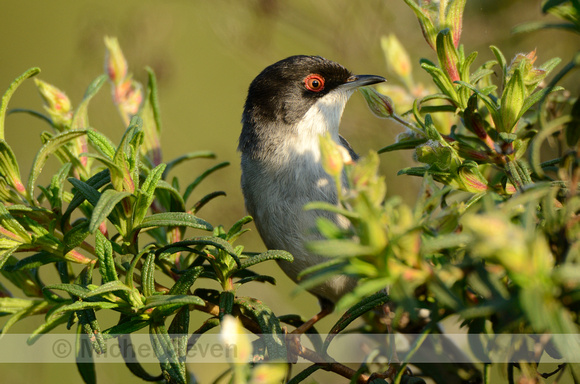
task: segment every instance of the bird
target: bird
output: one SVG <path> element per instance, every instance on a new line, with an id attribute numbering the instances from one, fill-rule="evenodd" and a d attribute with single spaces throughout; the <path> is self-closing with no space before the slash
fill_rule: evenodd
<path id="1" fill-rule="evenodd" d="M 305 245 L 310 241 L 324 238 L 315 230 L 317 219 L 324 217 L 342 228 L 349 228 L 349 221 L 337 214 L 320 210 L 303 210 L 304 205 L 310 202 L 319 201 L 338 204 L 337 185 L 322 167 L 319 145 L 320 135 L 329 134 L 333 141 L 345 148 L 354 162 L 359 157 L 347 141 L 339 134 L 339 127 L 344 108 L 349 98 L 357 88 L 387 81 L 384 77 L 373 75 L 354 75 L 342 65 L 319 56 L 298 55 L 283 59 L 265 68 L 250 84 L 242 115 L 242 128 L 237 148 L 241 155 L 241 186 L 247 212 L 252 216 L 259 234 L 267 248 L 288 251 L 295 259 L 291 262 L 279 259 L 278 264 L 288 277 L 298 284 L 304 270 L 329 260 L 309 251 Z M 344 275 L 337 275 L 308 291 L 318 298 L 321 307 L 320 318 L 333 311 L 335 303 L 357 285 L 356 278 Z M 343 175 L 343 188 L 347 187 Z"/>

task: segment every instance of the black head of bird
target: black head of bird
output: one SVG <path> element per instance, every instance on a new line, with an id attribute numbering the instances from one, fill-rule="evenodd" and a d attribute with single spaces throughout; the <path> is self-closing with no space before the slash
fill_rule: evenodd
<path id="1" fill-rule="evenodd" d="M 358 158 L 346 140 L 339 135 L 339 125 L 344 108 L 350 96 L 356 88 L 385 81 L 383 77 L 371 75 L 355 75 L 338 63 L 315 56 L 292 56 L 267 67 L 253 80 L 249 88 L 242 119 L 243 126 L 238 148 L 241 153 L 242 187 L 247 211 L 253 216 L 260 235 L 268 249 L 281 249 L 289 252 L 295 257 L 293 262 L 280 261 L 280 266 L 290 278 L 297 282 L 302 271 L 328 259 L 309 252 L 305 246 L 308 241 L 322 238 L 315 230 L 317 220 L 322 216 L 344 229 L 350 224 L 340 215 L 316 210 L 303 211 L 304 204 L 314 201 L 337 203 L 336 185 L 322 167 L 320 162 L 319 135 L 329 133 L 333 140 L 347 149 L 353 159 Z M 310 290 L 322 303 L 331 305 L 356 286 L 356 281 L 348 276 L 338 275 Z"/>

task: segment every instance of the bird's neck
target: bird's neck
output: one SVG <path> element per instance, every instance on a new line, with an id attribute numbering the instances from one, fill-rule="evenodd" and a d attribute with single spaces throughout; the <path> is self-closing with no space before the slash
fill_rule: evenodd
<path id="1" fill-rule="evenodd" d="M 329 133 L 331 137 L 336 143 L 340 144 L 339 127 L 342 115 L 350 94 L 345 92 L 335 92 L 327 95 L 316 102 L 312 106 L 301 119 L 294 124 L 289 131 L 285 132 L 285 137 L 281 140 L 277 140 L 277 144 L 273 148 L 275 152 L 271 159 L 280 165 L 284 165 L 297 166 L 305 162 L 319 163 L 320 157 L 319 139 L 321 135 Z M 280 131 L 274 127 L 274 131 Z"/>

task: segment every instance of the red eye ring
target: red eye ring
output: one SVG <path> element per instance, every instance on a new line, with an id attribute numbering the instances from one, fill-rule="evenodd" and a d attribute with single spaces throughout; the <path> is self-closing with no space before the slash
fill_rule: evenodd
<path id="1" fill-rule="evenodd" d="M 309 74 L 304 80 L 305 87 L 310 91 L 315 92 L 319 92 L 323 90 L 325 82 L 323 77 L 317 74 Z"/>

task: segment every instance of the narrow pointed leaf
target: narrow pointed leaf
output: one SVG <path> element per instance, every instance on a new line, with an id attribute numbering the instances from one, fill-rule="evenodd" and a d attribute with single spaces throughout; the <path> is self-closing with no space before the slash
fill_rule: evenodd
<path id="1" fill-rule="evenodd" d="M 235 304 L 241 311 L 244 315 L 254 319 L 260 328 L 266 345 L 269 359 L 273 360 L 280 359 L 286 359 L 286 348 L 284 340 L 282 328 L 278 319 L 270 309 L 259 301 L 251 298 L 235 298 Z"/>
<path id="2" fill-rule="evenodd" d="M 88 106 L 90 101 L 96 94 L 105 82 L 108 76 L 104 75 L 100 75 L 90 84 L 86 91 L 82 101 L 75 112 L 71 126 L 72 129 L 85 129 L 89 127 L 88 116 Z"/>
<path id="3" fill-rule="evenodd" d="M 76 225 L 69 231 L 65 233 L 63 240 L 64 247 L 63 252 L 63 256 L 69 252 L 79 246 L 83 243 L 90 233 L 89 228 L 89 221 L 85 221 L 80 224 Z"/>
<path id="4" fill-rule="evenodd" d="M 11 237 L 15 240 L 24 243 L 29 243 L 33 240 L 31 236 L 26 230 L 9 212 L 4 205 L 5 204 L 0 204 L 0 227 L 11 233 L 12 235 L 5 233 L 3 234 Z"/>
<path id="5" fill-rule="evenodd" d="M 171 295 L 186 295 L 191 287 L 199 276 L 200 276 L 204 269 L 201 265 L 193 268 L 186 270 L 176 282 L 170 290 L 168 294 Z"/>
<path id="6" fill-rule="evenodd" d="M 188 213 L 182 212 L 166 212 L 151 215 L 144 218 L 139 225 L 136 226 L 135 229 L 140 229 L 154 227 L 189 227 L 211 231 L 213 228 L 209 223 Z"/>
<path id="7" fill-rule="evenodd" d="M 155 197 L 154 193 L 158 183 L 161 178 L 166 166 L 165 164 L 160 164 L 150 172 L 146 179 L 143 183 L 138 193 L 138 196 L 135 203 L 134 212 L 134 224 L 139 225 L 147 213 L 149 207 L 152 203 Z"/>
<path id="8" fill-rule="evenodd" d="M 95 253 L 99 260 L 99 270 L 104 284 L 105 283 L 112 282 L 118 280 L 118 277 L 114 260 L 113 248 L 109 240 L 100 232 L 96 232 L 95 247 Z"/>
<path id="9" fill-rule="evenodd" d="M 34 68 L 29 69 L 13 81 L 3 96 L 0 103 L 0 140 L 4 140 L 5 138 L 4 130 L 6 113 L 8 104 L 12 96 L 18 87 L 27 79 L 36 75 L 40 72 L 39 68 L 34 67 Z"/>
<path id="10" fill-rule="evenodd" d="M 285 260 L 291 262 L 294 260 L 293 256 L 288 252 L 281 250 L 270 250 L 250 257 L 242 260 L 242 268 L 244 269 L 268 260 Z"/>
<path id="11" fill-rule="evenodd" d="M 19 166 L 13 151 L 6 141 L 0 139 L 0 176 L 3 176 L 8 183 L 12 187 L 21 194 L 25 194 L 26 190 L 21 180 L 20 171 Z"/>
<path id="12" fill-rule="evenodd" d="M 146 258 L 143 264 L 142 270 L 142 291 L 144 296 L 148 298 L 152 296 L 155 292 L 155 281 L 154 277 L 155 271 L 155 253 L 148 253 Z"/>
<path id="13" fill-rule="evenodd" d="M 167 166 L 163 174 L 163 179 L 165 179 L 171 170 L 176 166 L 186 161 L 201 158 L 212 159 L 216 157 L 215 153 L 208 151 L 199 151 L 195 152 L 191 152 L 181 156 L 167 163 Z"/>
<path id="14" fill-rule="evenodd" d="M 183 199 L 186 201 L 195 188 L 207 177 L 216 171 L 229 165 L 231 163 L 227 162 L 222 162 L 210 168 L 205 171 L 192 182 L 186 189 L 183 195 Z"/>
<path id="15" fill-rule="evenodd" d="M 36 205 L 36 201 L 34 197 L 34 189 L 36 182 L 36 180 L 40 174 L 50 154 L 58 150 L 61 146 L 70 141 L 86 134 L 86 130 L 67 130 L 49 139 L 41 148 L 35 157 L 28 181 L 27 191 L 28 199 Z"/>
<path id="16" fill-rule="evenodd" d="M 110 171 L 107 169 L 96 174 L 85 182 L 83 182 L 77 179 L 67 179 L 76 187 L 75 183 L 79 184 L 81 189 L 77 191 L 63 216 L 61 220 L 61 229 L 69 218 L 73 211 L 77 208 L 90 196 L 94 197 L 94 204 L 90 203 L 95 206 L 100 196 L 98 189 L 110 182 Z M 85 186 L 85 184 L 89 187 L 83 192 L 82 190 Z"/>
<path id="17" fill-rule="evenodd" d="M 177 307 L 185 305 L 197 305 L 204 306 L 205 304 L 204 300 L 197 296 L 193 295 L 171 295 L 167 294 L 165 295 L 154 295 L 147 297 L 145 305 L 143 307 L 144 311 L 146 309 L 158 307 Z"/>
<path id="18" fill-rule="evenodd" d="M 187 384 L 185 363 L 180 360 L 167 330 L 163 324 L 153 323 L 150 328 L 150 335 L 155 354 L 159 360 L 164 375 L 167 379 L 167 381 L 178 384 Z"/>
<path id="19" fill-rule="evenodd" d="M 122 192 L 116 191 L 112 189 L 109 189 L 102 193 L 96 206 L 94 207 L 90 222 L 89 229 L 90 232 L 93 233 L 97 230 L 101 223 L 110 215 L 117 204 L 126 197 L 131 196 L 131 192 Z"/>
<path id="20" fill-rule="evenodd" d="M 103 155 L 109 158 L 109 159 L 113 159 L 116 150 L 113 144 L 107 137 L 93 129 L 88 129 L 87 134 L 90 144 L 94 147 Z"/>

